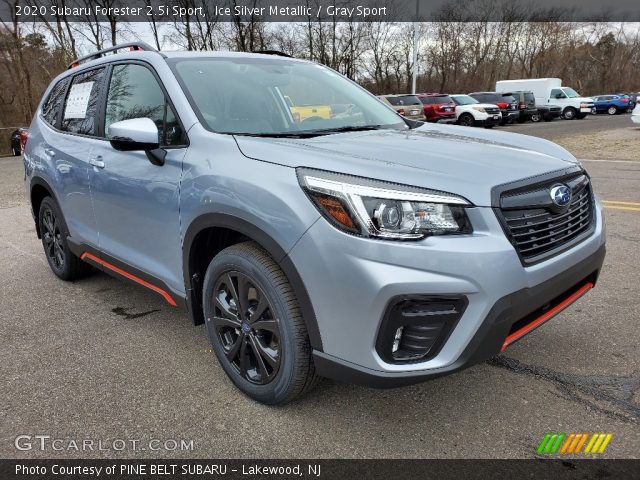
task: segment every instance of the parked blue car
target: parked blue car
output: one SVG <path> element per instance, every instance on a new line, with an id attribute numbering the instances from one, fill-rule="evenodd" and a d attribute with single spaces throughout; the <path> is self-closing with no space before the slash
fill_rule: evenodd
<path id="1" fill-rule="evenodd" d="M 594 97 L 594 106 L 591 113 L 606 113 L 613 115 L 626 112 L 632 108 L 630 104 L 630 97 L 625 94 L 608 94 Z"/>

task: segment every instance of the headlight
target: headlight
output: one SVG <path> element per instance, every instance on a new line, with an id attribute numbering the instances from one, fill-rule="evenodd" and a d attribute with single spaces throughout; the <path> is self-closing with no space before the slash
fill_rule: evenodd
<path id="1" fill-rule="evenodd" d="M 483 107 L 473 106 L 475 107 L 471 107 L 475 110 L 481 112 L 486 113 L 485 108 Z"/>
<path id="2" fill-rule="evenodd" d="M 298 177 L 301 185 L 321 213 L 334 225 L 344 231 L 361 236 L 401 240 L 416 240 L 432 235 L 471 233 L 472 229 L 465 211 L 471 204 L 464 198 L 448 193 L 395 184 L 346 175 L 308 169 L 298 169 Z"/>

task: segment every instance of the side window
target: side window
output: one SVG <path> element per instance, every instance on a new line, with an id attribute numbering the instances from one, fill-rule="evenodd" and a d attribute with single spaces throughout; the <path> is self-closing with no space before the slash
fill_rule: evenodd
<path id="1" fill-rule="evenodd" d="M 66 78 L 61 80 L 54 86 L 42 108 L 42 115 L 44 120 L 50 125 L 57 128 L 57 123 L 64 98 L 64 96 L 69 80 L 70 79 Z"/>
<path id="2" fill-rule="evenodd" d="M 566 96 L 562 90 L 560 89 L 552 89 L 550 95 L 551 98 L 566 98 Z"/>
<path id="3" fill-rule="evenodd" d="M 105 69 L 100 68 L 78 74 L 73 78 L 65 103 L 64 113 L 62 120 L 61 129 L 68 132 L 86 135 L 96 135 L 96 115 L 98 104 L 100 88 Z"/>
<path id="4" fill-rule="evenodd" d="M 186 140 L 175 113 L 166 99 L 163 91 L 151 71 L 142 65 L 134 64 L 118 65 L 113 68 L 107 98 L 105 125 L 105 133 L 112 123 L 129 119 L 146 117 L 152 119 L 158 128 L 160 144 L 164 146 L 179 145 L 184 145 Z"/>

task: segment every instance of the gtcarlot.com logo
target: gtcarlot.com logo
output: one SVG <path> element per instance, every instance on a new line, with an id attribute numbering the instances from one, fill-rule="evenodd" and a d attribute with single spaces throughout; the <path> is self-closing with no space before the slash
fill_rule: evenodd
<path id="1" fill-rule="evenodd" d="M 77 451 L 81 452 L 92 451 L 194 451 L 194 441 L 181 439 L 152 439 L 144 441 L 139 439 L 71 439 L 53 438 L 48 435 L 18 435 L 14 441 L 14 445 L 17 450 L 24 451 L 36 450 L 45 451 L 51 450 L 56 451 Z"/>
<path id="2" fill-rule="evenodd" d="M 535 453 L 548 455 L 557 454 L 603 454 L 613 437 L 613 433 L 552 433 L 545 434 Z"/>

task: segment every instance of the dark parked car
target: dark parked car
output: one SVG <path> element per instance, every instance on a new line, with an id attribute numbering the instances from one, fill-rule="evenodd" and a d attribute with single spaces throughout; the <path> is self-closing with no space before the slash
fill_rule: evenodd
<path id="1" fill-rule="evenodd" d="M 12 132 L 10 142 L 11 148 L 13 155 L 17 156 L 21 155 L 24 150 L 24 144 L 26 141 L 27 128 L 19 128 Z"/>
<path id="2" fill-rule="evenodd" d="M 592 113 L 608 113 L 609 115 L 613 115 L 626 112 L 630 110 L 630 97 L 625 94 L 608 94 L 594 97 L 594 105 Z"/>
<path id="3" fill-rule="evenodd" d="M 518 123 L 523 123 L 531 119 L 533 115 L 537 115 L 538 111 L 536 107 L 535 97 L 532 91 L 514 91 L 509 94 L 516 99 L 518 107 L 519 115 L 517 119 Z M 510 95 L 508 94 L 502 94 L 505 95 Z"/>
<path id="4" fill-rule="evenodd" d="M 495 104 L 500 108 L 502 115 L 501 125 L 514 122 L 519 118 L 520 114 L 518 108 L 518 101 L 509 93 L 487 92 L 475 92 L 468 95 L 480 102 L 480 103 Z"/>
<path id="5" fill-rule="evenodd" d="M 430 93 L 424 93 L 416 95 L 423 105 L 425 115 L 428 122 L 454 123 L 456 120 L 455 107 L 456 105 L 448 94 Z"/>
<path id="6" fill-rule="evenodd" d="M 537 113 L 532 114 L 531 118 L 532 122 L 539 122 L 543 120 L 548 122 L 553 120 L 562 116 L 562 107 L 557 105 L 538 105 L 537 108 Z"/>

